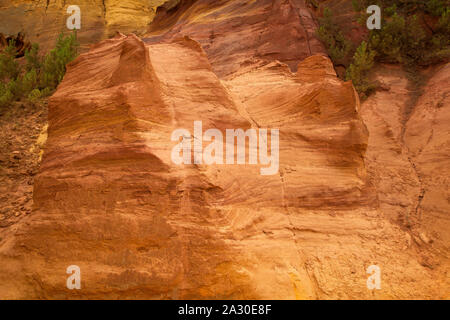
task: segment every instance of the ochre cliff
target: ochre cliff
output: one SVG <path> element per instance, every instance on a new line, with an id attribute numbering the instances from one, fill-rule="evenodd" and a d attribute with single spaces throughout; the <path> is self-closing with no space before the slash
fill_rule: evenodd
<path id="1" fill-rule="evenodd" d="M 233 0 L 227 1 L 205 0 L 151 0 L 147 1 L 133 0 L 82 0 L 75 3 L 81 9 L 81 28 L 77 32 L 83 50 L 87 50 L 91 44 L 113 36 L 117 32 L 146 35 L 148 41 L 157 41 L 168 40 L 186 35 L 200 42 L 207 52 L 215 72 L 221 76 L 270 61 L 279 60 L 288 64 L 294 71 L 299 62 L 310 55 L 325 52 L 324 48 L 315 35 L 317 24 L 303 0 L 265 0 L 251 1 Z M 64 0 L 0 0 L 0 21 L 5 21 L 0 26 L 0 33 L 9 36 L 22 32 L 28 40 L 39 43 L 44 50 L 53 48 L 57 35 L 61 32 L 69 32 L 66 26 L 66 22 L 70 15 L 67 10 L 71 3 Z"/>
<path id="2" fill-rule="evenodd" d="M 79 1 L 83 17 L 79 36 L 85 52 L 69 65 L 63 81 L 49 101 L 48 136 L 39 173 L 34 180 L 32 213 L 0 226 L 0 298 L 63 299 L 94 298 L 203 299 L 449 299 L 450 132 L 449 63 L 425 71 L 426 83 L 420 95 L 409 87 L 405 72 L 398 66 L 378 65 L 374 76 L 383 86 L 362 104 L 351 83 L 340 80 L 316 35 L 317 23 L 305 0 L 215 1 L 209 0 L 163 1 L 104 1 Z M 279 170 L 273 175 L 260 175 L 265 165 L 174 164 L 171 157 L 173 131 L 182 128 L 194 132 L 194 121 L 202 121 L 203 130 L 218 129 L 225 135 L 226 129 L 279 129 Z M 1 32 L 8 35 L 24 30 L 30 39 L 49 49 L 66 22 L 66 1 L 0 1 Z M 72 264 L 81 267 L 82 289 L 68 291 L 66 268 Z M 371 265 L 381 267 L 381 290 L 368 290 L 366 269 Z M 133 32 L 142 36 L 118 34 L 108 40 L 116 31 Z M 345 11 L 338 19 L 346 20 Z"/>
<path id="3" fill-rule="evenodd" d="M 66 21 L 72 13 L 67 13 L 67 8 L 71 5 L 78 5 L 81 11 L 81 28 L 78 32 L 78 37 L 84 49 L 89 45 L 111 36 L 117 31 L 125 32 L 144 33 L 154 18 L 158 6 L 163 5 L 167 2 L 172 4 L 177 1 L 169 0 L 150 0 L 146 1 L 136 0 L 82 0 L 71 3 L 65 0 L 0 0 L 0 33 L 7 35 L 12 35 L 23 32 L 30 41 L 39 43 L 44 50 L 53 48 L 57 35 L 61 32 L 69 32 L 66 26 Z"/>
<path id="4" fill-rule="evenodd" d="M 365 160 L 370 183 L 375 187 L 378 210 L 384 217 L 404 230 L 407 242 L 404 248 L 416 256 L 417 261 L 424 267 L 433 272 L 445 289 L 449 287 L 448 275 L 450 263 L 449 258 L 448 238 L 449 222 L 448 169 L 450 162 L 448 146 L 450 136 L 446 119 L 450 106 L 448 99 L 449 64 L 428 71 L 426 76 L 430 78 L 423 89 L 423 94 L 417 98 L 417 93 L 408 84 L 407 76 L 399 66 L 381 65 L 377 68 L 375 77 L 385 89 L 376 93 L 361 105 L 361 115 L 369 131 L 368 147 Z"/>
<path id="5" fill-rule="evenodd" d="M 432 236 L 421 240 L 428 244 L 434 241 L 434 247 L 441 253 L 445 255 L 448 263 L 450 248 L 450 234 L 448 228 L 449 224 L 450 200 L 449 178 L 450 174 L 450 124 L 450 63 L 439 67 L 423 89 L 424 93 L 418 100 L 416 106 L 406 124 L 404 135 L 404 141 L 410 156 L 420 184 L 420 188 L 414 213 L 418 222 L 419 236 L 428 234 Z"/>
<path id="6" fill-rule="evenodd" d="M 338 79 L 328 58 L 317 54 L 301 62 L 295 74 L 285 64 L 274 62 L 224 80 L 217 77 L 200 45 L 187 37 L 165 43 L 146 45 L 135 36 L 118 36 L 93 47 L 70 64 L 66 76 L 49 103 L 49 135 L 41 168 L 34 187 L 35 210 L 31 215 L 3 232 L 0 244 L 0 295 L 4 298 L 230 298 L 283 299 L 328 298 L 445 298 L 445 284 L 439 266 L 431 268 L 423 265 L 414 249 L 409 234 L 380 210 L 364 162 L 369 134 L 360 116 L 359 100 L 351 84 Z M 261 176 L 259 165 L 175 165 L 171 160 L 171 133 L 178 128 L 193 130 L 193 121 L 203 121 L 203 129 L 255 128 L 280 128 L 280 169 L 277 175 Z M 373 292 L 366 288 L 366 268 L 374 263 L 383 269 L 383 290 Z M 66 268 L 74 263 L 82 269 L 82 290 L 66 289 Z"/>
<path id="7" fill-rule="evenodd" d="M 145 39 L 146 43 L 166 41 L 183 35 L 187 35 L 200 43 L 208 55 L 214 71 L 221 77 L 225 77 L 237 72 L 243 72 L 271 61 L 277 60 L 287 64 L 294 72 L 299 62 L 309 56 L 319 53 L 325 53 L 325 49 L 316 36 L 317 23 L 303 0 L 266 0 L 250 1 L 234 0 L 228 1 L 199 0 L 195 1 L 184 1 L 177 7 L 167 10 L 163 6 L 158 9 L 155 19 L 150 26 Z"/>

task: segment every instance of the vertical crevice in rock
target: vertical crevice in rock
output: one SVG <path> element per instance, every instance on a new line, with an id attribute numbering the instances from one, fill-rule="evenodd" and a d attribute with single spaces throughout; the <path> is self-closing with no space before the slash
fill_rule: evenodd
<path id="1" fill-rule="evenodd" d="M 102 0 L 102 6 L 103 18 L 106 26 L 107 23 L 106 20 L 106 0 Z"/>
<path id="2" fill-rule="evenodd" d="M 290 6 L 296 13 L 298 15 L 300 24 L 305 34 L 306 43 L 308 47 L 309 53 L 309 55 L 312 55 L 311 44 L 310 46 L 310 41 L 307 29 L 305 26 L 301 13 L 300 9 L 295 6 L 292 2 L 292 0 L 288 0 Z M 305 7 L 306 9 L 306 4 Z"/>
<path id="3" fill-rule="evenodd" d="M 419 183 L 419 192 L 416 200 L 416 204 L 409 214 L 406 218 L 407 225 L 409 228 L 412 227 L 412 219 L 420 220 L 420 209 L 422 201 L 426 192 L 421 174 L 414 161 L 412 158 L 410 149 L 405 141 L 405 137 L 406 129 L 408 122 L 417 106 L 418 102 L 420 98 L 424 93 L 423 89 L 426 85 L 426 81 L 424 81 L 419 84 L 415 83 L 409 78 L 409 84 L 412 88 L 409 92 L 409 101 L 405 102 L 402 115 L 400 143 L 405 151 L 409 162 L 414 171 Z"/>

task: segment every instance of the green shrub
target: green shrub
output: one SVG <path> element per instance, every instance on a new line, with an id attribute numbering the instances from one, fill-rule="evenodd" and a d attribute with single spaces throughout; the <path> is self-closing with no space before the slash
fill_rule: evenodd
<path id="1" fill-rule="evenodd" d="M 33 43 L 30 49 L 25 52 L 25 57 L 27 62 L 25 68 L 28 71 L 33 70 L 31 69 L 40 70 L 42 63 L 42 59 L 39 55 L 39 44 L 37 43 Z"/>
<path id="2" fill-rule="evenodd" d="M 395 4 L 391 6 L 384 9 L 384 15 L 388 17 L 392 17 L 397 11 L 397 7 Z"/>
<path id="3" fill-rule="evenodd" d="M 425 45 L 423 58 L 421 64 L 427 65 L 444 61 L 448 61 L 450 58 L 450 8 L 446 8 L 443 12 L 437 23 L 437 27 L 436 31 L 432 35 L 431 39 L 429 38 Z"/>
<path id="4" fill-rule="evenodd" d="M 352 80 L 353 84 L 358 92 L 362 94 L 363 96 L 367 95 L 374 89 L 374 85 L 369 83 L 368 76 L 368 71 L 372 68 L 374 64 L 375 52 L 369 48 L 367 43 L 363 41 L 356 51 L 351 64 L 347 69 L 346 74 L 346 80 Z"/>
<path id="5" fill-rule="evenodd" d="M 386 8 L 384 12 L 389 14 L 389 11 L 385 11 L 387 9 L 391 10 L 393 6 L 395 11 L 403 14 L 412 14 L 422 12 L 438 17 L 448 8 L 449 4 L 448 0 L 352 0 L 353 7 L 355 12 L 365 11 L 366 8 L 371 5 L 377 5 L 382 8 Z M 390 13 L 393 14 L 392 10 Z"/>
<path id="6" fill-rule="evenodd" d="M 41 90 L 41 96 L 44 97 L 50 96 L 54 91 L 54 90 L 48 87 Z"/>
<path id="7" fill-rule="evenodd" d="M 37 102 L 42 96 L 42 94 L 40 90 L 36 88 L 37 89 L 33 89 L 28 95 L 28 100 L 33 103 Z"/>
<path id="8" fill-rule="evenodd" d="M 389 22 L 383 22 L 381 30 L 373 30 L 370 32 L 369 41 L 373 49 L 377 52 L 380 59 L 386 62 L 397 63 L 403 63 L 402 47 L 405 36 L 406 22 L 404 18 L 396 13 L 394 14 Z"/>
<path id="9" fill-rule="evenodd" d="M 47 87 L 55 89 L 60 82 L 61 82 L 66 71 L 66 64 L 72 61 L 77 55 L 79 45 L 76 38 L 76 32 L 66 37 L 65 38 L 62 32 L 57 39 L 56 47 L 47 54 L 44 60 L 43 64 L 41 80 L 41 87 L 43 88 Z"/>
<path id="10" fill-rule="evenodd" d="M 19 100 L 23 93 L 21 85 L 20 80 L 16 79 L 17 80 L 12 80 L 6 83 L 6 88 L 7 92 L 11 92 L 12 95 L 14 100 Z"/>
<path id="11" fill-rule="evenodd" d="M 19 64 L 15 59 L 17 52 L 15 45 L 15 41 L 11 40 L 5 48 L 0 54 L 0 81 L 7 81 L 16 79 L 20 72 Z"/>
<path id="12" fill-rule="evenodd" d="M 424 55 L 427 49 L 427 35 L 425 31 L 420 24 L 416 15 L 412 15 L 414 16 L 408 18 L 406 28 L 404 31 L 404 41 L 403 46 L 401 49 L 407 63 L 414 63 L 423 61 Z"/>
<path id="13" fill-rule="evenodd" d="M 433 35 L 428 35 L 419 21 L 419 18 L 415 15 L 404 17 L 396 13 L 388 20 L 385 20 L 381 30 L 372 30 L 369 37 L 370 46 L 377 52 L 377 60 L 393 63 L 400 63 L 404 65 L 418 64 L 419 65 L 427 65 L 441 61 L 448 58 L 449 44 L 450 24 L 449 20 L 450 16 L 446 11 L 439 20 L 436 31 Z"/>
<path id="14" fill-rule="evenodd" d="M 438 22 L 438 32 L 444 35 L 446 35 L 447 40 L 448 39 L 450 34 L 450 8 L 445 8 L 447 9 L 443 11 Z"/>
<path id="15" fill-rule="evenodd" d="M 2 83 L 0 83 L 0 109 L 1 109 L 9 105 L 14 99 L 13 93 Z"/>
<path id="16" fill-rule="evenodd" d="M 416 87 L 420 86 L 412 80 L 418 78 L 418 67 L 446 61 L 450 58 L 450 13 L 449 0 L 352 0 L 353 10 L 358 13 L 358 22 L 365 27 L 368 16 L 366 10 L 369 5 L 379 5 L 382 9 L 382 28 L 378 30 L 371 30 L 366 41 L 362 42 L 357 49 L 345 74 L 345 79 L 353 81 L 355 87 L 362 96 L 369 94 L 375 87 L 368 80 L 368 74 L 375 62 L 400 63 L 411 76 L 410 82 Z M 347 58 L 353 51 L 352 45 L 345 37 L 333 18 L 331 11 L 326 8 L 322 19 L 319 19 L 320 26 L 318 32 L 318 36 L 323 42 L 334 65 L 348 65 Z M 424 15 L 431 15 L 439 18 L 432 27 L 433 32 L 424 29 L 425 20 L 421 20 Z"/>
<path id="17" fill-rule="evenodd" d="M 344 35 L 337 25 L 333 18 L 332 11 L 328 8 L 324 8 L 323 18 L 319 19 L 320 26 L 318 30 L 317 34 L 319 38 L 324 44 L 331 59 L 335 65 L 340 64 L 346 64 L 346 60 L 348 60 L 352 47 L 351 43 Z"/>
<path id="18" fill-rule="evenodd" d="M 38 74 L 35 68 L 32 69 L 26 73 L 24 75 L 21 80 L 21 92 L 23 96 L 27 96 L 33 89 L 38 87 L 38 82 L 39 84 L 38 78 Z"/>
<path id="19" fill-rule="evenodd" d="M 62 33 L 58 36 L 55 47 L 43 59 L 39 54 L 39 45 L 35 43 L 25 53 L 25 58 L 26 62 L 23 71 L 15 58 L 17 53 L 15 47 L 14 41 L 10 41 L 8 45 L 0 55 L 0 107 L 5 107 L 13 101 L 26 98 L 30 101 L 35 102 L 41 97 L 45 97 L 51 95 L 63 78 L 66 71 L 66 65 L 76 57 L 78 49 L 78 44 L 75 33 L 66 36 Z"/>
<path id="20" fill-rule="evenodd" d="M 358 12 L 362 11 L 362 3 L 360 1 L 356 0 L 352 0 L 353 11 Z"/>
<path id="21" fill-rule="evenodd" d="M 424 10 L 428 13 L 435 16 L 439 17 L 440 16 L 447 10 L 449 5 L 448 0 L 425 0 L 424 6 Z"/>

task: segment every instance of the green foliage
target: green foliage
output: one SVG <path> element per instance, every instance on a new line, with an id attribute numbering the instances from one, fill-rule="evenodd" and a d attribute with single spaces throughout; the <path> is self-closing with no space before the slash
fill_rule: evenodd
<path id="1" fill-rule="evenodd" d="M 73 60 L 76 57 L 79 44 L 78 43 L 76 37 L 76 32 L 66 37 L 61 33 L 57 40 L 56 47 L 48 53 L 44 60 L 41 81 L 41 87 L 47 87 L 55 89 L 60 82 L 61 82 L 66 71 L 66 64 Z"/>
<path id="2" fill-rule="evenodd" d="M 6 84 L 6 90 L 12 94 L 14 99 L 17 99 L 21 97 L 22 91 L 20 80 L 16 79 L 17 80 L 11 80 L 7 83 Z"/>
<path id="3" fill-rule="evenodd" d="M 405 57 L 405 61 L 408 63 L 419 63 L 424 60 L 424 55 L 427 49 L 427 35 L 425 31 L 419 22 L 417 16 L 413 15 L 412 17 L 407 18 L 407 23 L 406 28 L 404 31 L 404 42 L 401 48 L 402 53 Z"/>
<path id="4" fill-rule="evenodd" d="M 42 96 L 42 94 L 40 90 L 36 88 L 37 89 L 34 89 L 29 93 L 27 97 L 29 101 L 33 102 L 34 103 L 38 101 Z"/>
<path id="5" fill-rule="evenodd" d="M 368 71 L 372 68 L 374 64 L 374 60 L 376 53 L 368 47 L 368 45 L 364 40 L 354 53 L 353 61 L 347 69 L 346 74 L 346 80 L 352 80 L 355 87 L 358 92 L 364 95 L 368 95 L 374 88 L 374 85 L 370 84 L 368 78 Z"/>
<path id="6" fill-rule="evenodd" d="M 362 11 L 363 7 L 362 9 L 362 2 L 358 0 L 352 0 L 353 11 L 358 12 Z"/>
<path id="7" fill-rule="evenodd" d="M 66 64 L 73 60 L 77 55 L 79 45 L 76 38 L 76 32 L 65 37 L 62 32 L 57 39 L 55 48 L 48 53 L 44 58 L 39 55 L 39 45 L 35 43 L 25 53 L 25 63 L 22 68 L 15 58 L 17 52 L 13 41 L 12 40 L 0 55 L 0 108 L 5 107 L 15 100 L 25 98 L 35 103 L 39 98 L 49 96 L 55 90 L 57 86 L 62 80 L 66 71 Z"/>
<path id="8" fill-rule="evenodd" d="M 391 17 L 396 14 L 397 10 L 397 5 L 395 4 L 391 5 L 393 6 L 388 7 L 384 10 L 384 14 L 388 17 Z"/>
<path id="9" fill-rule="evenodd" d="M 353 9 L 359 13 L 358 23 L 365 26 L 367 18 L 366 7 L 376 4 L 382 8 L 382 30 L 371 30 L 366 41 L 360 44 L 353 57 L 352 62 L 346 71 L 346 80 L 352 80 L 357 90 L 364 96 L 372 91 L 373 87 L 367 80 L 369 71 L 375 62 L 400 63 L 411 76 L 410 80 L 411 84 L 417 87 L 416 81 L 411 80 L 417 78 L 418 71 L 417 67 L 447 61 L 450 57 L 450 0 L 352 0 Z M 342 33 L 337 26 L 331 27 L 327 25 L 333 22 L 331 17 L 326 17 L 320 22 L 326 32 L 326 38 L 322 36 L 321 39 L 340 39 Z M 329 40 L 324 42 L 334 63 L 336 64 L 336 52 L 332 42 Z M 430 19 L 425 17 L 429 15 L 440 18 L 431 20 L 432 25 L 430 27 Z"/>
<path id="10" fill-rule="evenodd" d="M 37 70 L 33 68 L 25 74 L 24 75 L 20 80 L 21 80 L 21 88 L 22 92 L 20 93 L 25 96 L 29 94 L 33 89 L 38 87 L 38 75 L 36 71 Z"/>
<path id="11" fill-rule="evenodd" d="M 19 65 L 15 58 L 17 51 L 15 45 L 15 41 L 11 40 L 3 51 L 0 55 L 0 81 L 6 81 L 16 79 L 20 71 Z"/>
<path id="12" fill-rule="evenodd" d="M 347 60 L 352 48 L 351 42 L 348 40 L 346 38 L 335 22 L 331 11 L 329 8 L 325 8 L 323 16 L 319 21 L 320 25 L 317 34 L 320 39 L 325 45 L 330 57 L 334 64 L 345 64 L 346 59 Z"/>
<path id="13" fill-rule="evenodd" d="M 6 85 L 0 82 L 0 108 L 3 108 L 10 104 L 13 100 L 14 98 L 13 94 Z"/>
<path id="14" fill-rule="evenodd" d="M 395 12 L 390 20 L 384 22 L 381 30 L 372 30 L 369 37 L 369 41 L 373 49 L 377 52 L 379 60 L 387 62 L 407 64 L 424 62 L 424 58 L 426 53 L 429 48 L 427 36 L 426 32 L 420 24 L 416 15 L 405 18 Z"/>
<path id="15" fill-rule="evenodd" d="M 446 34 L 448 39 L 448 37 L 450 33 L 450 6 L 449 8 L 445 8 L 447 9 L 443 11 L 438 22 L 438 32 L 442 34 Z"/>
<path id="16" fill-rule="evenodd" d="M 384 23 L 381 30 L 372 30 L 369 37 L 371 45 L 378 54 L 384 61 L 391 62 L 402 62 L 402 55 L 401 50 L 403 39 L 403 33 L 406 27 L 406 22 L 404 18 L 400 16 L 395 13 L 392 18 L 388 23 Z"/>
<path id="17" fill-rule="evenodd" d="M 50 88 L 49 87 L 45 88 L 39 91 L 41 91 L 41 96 L 44 97 L 50 96 L 53 92 L 54 91 Z"/>
<path id="18" fill-rule="evenodd" d="M 427 33 L 416 15 L 407 16 L 405 17 L 395 12 L 390 19 L 383 22 L 381 30 L 372 30 L 369 37 L 370 46 L 377 52 L 377 59 L 384 62 L 399 63 L 406 65 L 416 64 L 421 65 L 427 65 L 445 60 L 449 57 L 450 15 L 450 9 L 446 9 L 440 18 L 435 32 L 431 35 Z"/>
<path id="19" fill-rule="evenodd" d="M 353 9 L 357 12 L 365 11 L 366 8 L 371 5 L 377 5 L 382 8 L 386 8 L 385 11 L 389 15 L 393 15 L 392 9 L 396 12 L 409 15 L 411 14 L 423 12 L 438 17 L 440 17 L 443 13 L 449 6 L 449 0 L 353 0 Z"/>
<path id="20" fill-rule="evenodd" d="M 424 10 L 428 13 L 435 16 L 439 17 L 443 15 L 445 12 L 449 10 L 449 4 L 448 0 L 426 0 L 424 4 Z"/>
<path id="21" fill-rule="evenodd" d="M 25 67 L 26 71 L 29 71 L 33 69 L 38 70 L 40 69 L 42 63 L 42 59 L 39 55 L 39 44 L 37 43 L 33 43 L 31 49 L 27 50 L 25 53 L 25 57 L 27 62 Z"/>

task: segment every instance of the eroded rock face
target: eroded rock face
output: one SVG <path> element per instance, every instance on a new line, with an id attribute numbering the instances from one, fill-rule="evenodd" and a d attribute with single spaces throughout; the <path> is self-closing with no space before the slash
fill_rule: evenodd
<path id="1" fill-rule="evenodd" d="M 447 170 L 449 159 L 448 141 L 450 136 L 448 130 L 448 84 L 449 70 L 448 66 L 439 67 L 438 71 L 429 71 L 431 77 L 423 89 L 423 95 L 416 101 L 411 98 L 418 90 L 410 88 L 406 75 L 400 67 L 389 65 L 379 65 L 375 76 L 387 90 L 378 92 L 365 101 L 361 108 L 361 114 L 369 130 L 368 148 L 365 158 L 370 183 L 376 190 L 379 212 L 393 223 L 399 225 L 405 232 L 408 241 L 404 248 L 412 254 L 422 267 L 432 271 L 436 284 L 436 298 L 448 297 L 445 291 L 448 286 L 448 272 L 450 264 L 448 253 L 448 231 L 450 227 L 448 219 L 449 206 L 448 195 L 448 174 Z M 409 264 L 403 269 L 407 272 Z"/>
<path id="2" fill-rule="evenodd" d="M 381 210 L 372 171 L 367 174 L 365 159 L 370 152 L 371 139 L 360 115 L 366 116 L 352 85 L 338 79 L 327 56 L 315 55 L 299 63 L 297 73 L 292 73 L 286 64 L 274 62 L 220 80 L 214 72 L 206 54 L 198 43 L 188 38 L 179 38 L 170 42 L 147 45 L 136 37 L 120 35 L 96 45 L 69 65 L 67 74 L 50 101 L 48 138 L 41 168 L 34 187 L 35 210 L 30 216 L 0 234 L 0 298 L 151 298 L 155 299 L 224 298 L 286 299 L 325 298 L 443 298 L 446 294 L 442 270 L 424 265 L 409 233 Z M 171 159 L 173 131 L 183 127 L 193 132 L 193 122 L 201 120 L 204 129 L 280 129 L 279 172 L 264 177 L 259 170 L 265 165 L 174 164 Z M 366 268 L 374 263 L 382 269 L 383 290 L 368 291 Z M 66 268 L 78 264 L 82 273 L 82 290 L 68 290 Z"/>
<path id="3" fill-rule="evenodd" d="M 83 0 L 76 3 L 81 9 L 81 29 L 76 32 L 83 52 L 88 50 L 90 45 L 113 36 L 116 32 L 141 34 L 146 34 L 147 42 L 170 41 L 181 36 L 187 36 L 199 42 L 206 51 L 215 72 L 221 78 L 239 72 L 244 72 L 277 60 L 287 64 L 294 72 L 300 61 L 311 55 L 326 52 L 323 46 L 316 36 L 317 23 L 303 0 L 260 0 L 256 1 L 236 0 L 221 1 L 211 0 L 95 0 L 91 1 Z M 57 37 L 62 32 L 70 32 L 65 24 L 71 14 L 66 11 L 71 4 L 64 0 L 35 1 L 29 0 L 0 0 L 0 20 L 5 22 L 0 25 L 0 32 L 7 36 L 23 32 L 28 40 L 39 43 L 44 52 L 53 48 Z"/>
<path id="4" fill-rule="evenodd" d="M 449 65 L 442 66 L 430 79 L 417 103 L 411 103 L 411 93 L 405 73 L 396 66 L 377 66 L 376 76 L 388 90 L 378 92 L 361 105 L 351 84 L 340 81 L 315 34 L 316 25 L 303 0 L 214 1 L 118 1 L 79 1 L 83 17 L 79 39 L 85 47 L 118 31 L 148 33 L 144 41 L 123 34 L 95 45 L 71 64 L 62 84 L 50 100 L 48 138 L 42 165 L 34 187 L 34 212 L 16 224 L 0 230 L 0 298 L 151 298 L 155 299 L 226 298 L 284 299 L 373 298 L 448 298 L 449 242 L 449 100 Z M 173 131 L 183 127 L 192 133 L 194 121 L 202 121 L 204 131 L 217 128 L 225 135 L 226 129 L 280 129 L 279 170 L 275 175 L 261 176 L 262 165 L 175 165 L 171 158 Z M 65 1 L 14 1 L 0 1 L 1 33 L 14 34 L 21 30 L 45 49 L 52 46 L 56 35 L 66 26 Z M 348 17 L 352 4 L 345 0 L 331 3 L 343 12 L 338 19 L 348 24 L 346 32 L 357 38 L 362 35 Z M 76 264 L 82 268 L 82 290 L 66 289 L 66 267 Z M 382 273 L 382 290 L 368 291 L 366 268 L 378 264 Z"/>
<path id="5" fill-rule="evenodd" d="M 149 43 L 173 39 L 181 36 L 188 36 L 200 43 L 208 55 L 214 71 L 220 77 L 228 77 L 235 73 L 241 73 L 277 60 L 286 64 L 295 72 L 299 62 L 312 55 L 325 52 L 324 47 L 315 36 L 317 25 L 314 19 L 303 0 L 264 0 L 252 1 L 232 0 L 226 1 L 204 0 L 185 1 L 167 11 L 164 6 L 159 8 L 155 19 L 149 27 L 149 32 L 145 41 Z"/>
<path id="6" fill-rule="evenodd" d="M 415 102 L 410 99 L 411 93 L 406 76 L 401 68 L 392 66 L 379 66 L 376 77 L 390 90 L 378 92 L 364 103 L 362 109 L 362 116 L 370 131 L 369 144 L 366 160 L 372 180 L 376 186 L 380 207 L 390 219 L 410 229 L 413 236 L 421 246 L 436 241 L 435 246 L 448 252 L 448 214 L 449 210 L 448 193 L 448 146 L 449 140 L 448 123 L 448 97 L 449 65 L 438 67 L 423 89 L 423 95 Z M 435 261 L 430 264 L 435 266 L 439 263 Z"/>
<path id="7" fill-rule="evenodd" d="M 81 28 L 78 32 L 78 36 L 83 48 L 88 48 L 89 45 L 111 36 L 116 32 L 127 32 L 144 33 L 155 16 L 157 7 L 171 1 L 159 0 L 142 1 L 138 0 L 95 0 L 91 1 L 83 0 L 70 3 L 64 0 L 0 0 L 0 7 L 0 33 L 7 35 L 14 35 L 22 31 L 30 41 L 39 43 L 42 49 L 47 50 L 54 47 L 55 40 L 60 32 L 70 32 L 66 26 L 66 21 L 71 14 L 67 13 L 67 9 L 71 4 L 79 6 L 81 11 Z"/>
<path id="8" fill-rule="evenodd" d="M 415 210 L 421 227 L 419 234 L 419 239 L 426 242 L 435 242 L 435 246 L 446 256 L 446 266 L 450 266 L 449 257 L 450 235 L 449 231 L 450 193 L 449 189 L 450 165 L 450 131 L 449 127 L 450 119 L 450 63 L 438 68 L 423 90 L 424 94 L 420 97 L 414 110 L 406 125 L 404 139 L 414 164 L 421 187 Z"/>
<path id="9" fill-rule="evenodd" d="M 357 191 L 364 183 L 364 169 L 361 159 L 368 135 L 357 113 L 357 99 L 351 85 L 343 83 L 332 75 L 323 75 L 306 83 L 284 65 L 274 64 L 224 83 L 214 74 L 205 54 L 197 43 L 189 39 L 181 39 L 169 44 L 145 45 L 133 35 L 104 41 L 72 63 L 64 80 L 49 104 L 49 136 L 40 174 L 35 184 L 35 213 L 11 232 L 16 234 L 2 243 L 1 296 L 49 298 L 67 297 L 65 270 L 71 264 L 78 264 L 83 271 L 83 290 L 72 294 L 81 297 L 214 298 L 312 298 L 317 296 L 295 237 L 296 227 L 290 215 L 304 207 L 340 206 L 334 200 L 346 193 L 354 194 L 348 202 L 360 203 L 362 198 Z M 260 176 L 258 165 L 174 165 L 170 157 L 172 147 L 171 132 L 178 128 L 192 128 L 194 120 L 201 120 L 205 129 L 280 127 L 280 173 L 272 176 Z M 252 94 L 244 88 L 248 76 L 254 79 Z M 267 114 L 261 114 L 262 104 L 275 109 Z M 328 59 L 318 56 L 313 58 L 328 67 Z M 339 145 L 347 145 L 347 156 L 337 149 Z M 287 98 L 271 106 L 275 96 Z M 325 140 L 318 137 L 321 130 L 329 133 Z M 308 162 L 315 163 L 313 171 L 306 170 Z M 332 102 L 332 107 L 324 108 L 324 101 Z M 273 96 L 267 96 L 268 86 L 272 87 Z M 316 195 L 308 200 L 308 189 Z M 301 101 L 311 101 L 303 109 Z M 325 149 L 335 150 L 334 154 L 326 153 Z M 334 182 L 337 174 L 343 180 Z M 323 91 L 325 85 L 332 90 Z M 311 179 L 315 171 L 317 180 Z"/>

